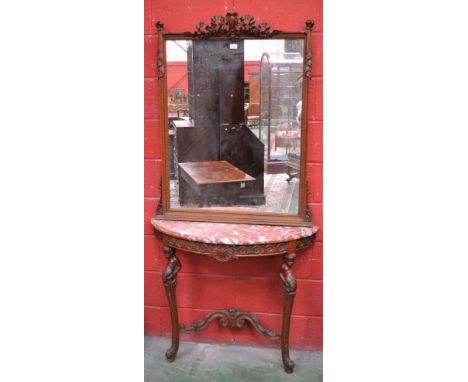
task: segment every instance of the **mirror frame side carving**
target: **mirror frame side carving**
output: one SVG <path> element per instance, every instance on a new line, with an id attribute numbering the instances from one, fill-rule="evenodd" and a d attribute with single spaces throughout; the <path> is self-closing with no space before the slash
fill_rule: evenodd
<path id="1" fill-rule="evenodd" d="M 161 165 L 160 200 L 157 209 L 156 219 L 214 222 L 276 225 L 293 226 L 312 226 L 311 219 L 311 213 L 307 204 L 307 194 L 309 193 L 306 175 L 307 154 L 308 106 L 312 59 L 310 34 L 315 22 L 309 19 L 305 21 L 306 27 L 304 32 L 286 32 L 275 30 L 270 30 L 270 25 L 264 21 L 256 26 L 254 16 L 247 15 L 239 17 L 237 12 L 231 13 L 227 12 L 226 16 L 212 16 L 210 24 L 198 23 L 194 32 L 170 33 L 164 31 L 164 24 L 158 20 L 155 24 L 158 31 L 157 69 L 159 85 L 161 147 Z M 225 40 L 240 39 L 244 40 L 253 39 L 268 39 L 273 37 L 288 39 L 304 39 L 304 53 L 302 95 L 302 104 L 306 106 L 301 109 L 301 147 L 298 213 L 292 214 L 255 211 L 230 211 L 181 208 L 170 209 L 169 160 L 169 141 L 167 125 L 168 121 L 166 53 L 166 40 L 193 40 L 202 39 Z"/>

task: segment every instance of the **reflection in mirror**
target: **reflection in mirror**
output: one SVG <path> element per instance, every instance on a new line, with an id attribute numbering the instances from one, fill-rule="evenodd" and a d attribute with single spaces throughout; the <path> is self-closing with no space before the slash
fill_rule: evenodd
<path id="1" fill-rule="evenodd" d="M 297 214 L 299 199 L 303 59 L 304 39 L 270 39 L 266 40 L 167 40 L 166 47 L 167 99 L 170 165 L 170 209 L 191 208 L 227 210 L 240 209 L 293 214 Z"/>

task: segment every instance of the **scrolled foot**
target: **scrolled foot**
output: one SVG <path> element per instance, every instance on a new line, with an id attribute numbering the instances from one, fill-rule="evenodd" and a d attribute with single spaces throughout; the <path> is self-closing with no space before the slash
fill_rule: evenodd
<path id="1" fill-rule="evenodd" d="M 291 359 L 286 359 L 288 360 L 283 361 L 284 369 L 287 373 L 292 373 L 294 368 L 295 364 Z"/>
<path id="2" fill-rule="evenodd" d="M 168 362 L 172 362 L 175 360 L 178 348 L 177 350 L 176 346 L 172 345 L 166 352 L 165 354 Z"/>

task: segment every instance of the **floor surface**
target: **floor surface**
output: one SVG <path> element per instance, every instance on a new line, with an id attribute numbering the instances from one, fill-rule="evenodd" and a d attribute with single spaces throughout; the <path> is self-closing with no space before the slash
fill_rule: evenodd
<path id="1" fill-rule="evenodd" d="M 283 381 L 302 381 L 317 382 L 322 381 L 322 352 L 291 350 L 290 355 L 296 366 L 292 374 L 285 373 L 282 365 L 280 349 L 242 346 L 187 342 L 181 342 L 176 360 L 172 364 L 166 361 L 165 352 L 170 345 L 170 339 L 155 337 L 145 337 L 145 382 L 184 382 L 201 381 L 205 382 L 266 381 L 270 382 Z"/>
<path id="2" fill-rule="evenodd" d="M 266 200 L 265 205 L 251 206 L 246 205 L 242 206 L 222 206 L 222 210 L 231 209 L 238 211 L 240 208 L 246 210 L 261 211 L 297 214 L 298 204 L 298 199 L 299 181 L 297 177 L 293 178 L 290 182 L 286 180 L 290 177 L 285 173 L 277 174 L 264 174 L 264 192 Z M 178 184 L 177 180 L 170 180 L 170 200 L 171 208 L 180 208 L 178 192 Z M 197 204 L 190 204 L 188 203 L 183 205 L 186 208 L 199 208 Z M 202 207 L 205 209 L 219 209 L 220 206 L 213 205 Z"/>

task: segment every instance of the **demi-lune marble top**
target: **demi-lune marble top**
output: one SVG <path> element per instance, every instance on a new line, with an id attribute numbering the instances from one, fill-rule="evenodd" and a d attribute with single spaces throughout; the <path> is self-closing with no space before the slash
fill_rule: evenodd
<path id="1" fill-rule="evenodd" d="M 186 240 L 211 244 L 238 245 L 254 245 L 284 242 L 312 236 L 318 231 L 318 227 L 302 227 L 280 226 L 237 224 L 201 222 L 178 221 L 162 220 L 152 218 L 151 222 L 156 230 L 171 236 Z"/>

